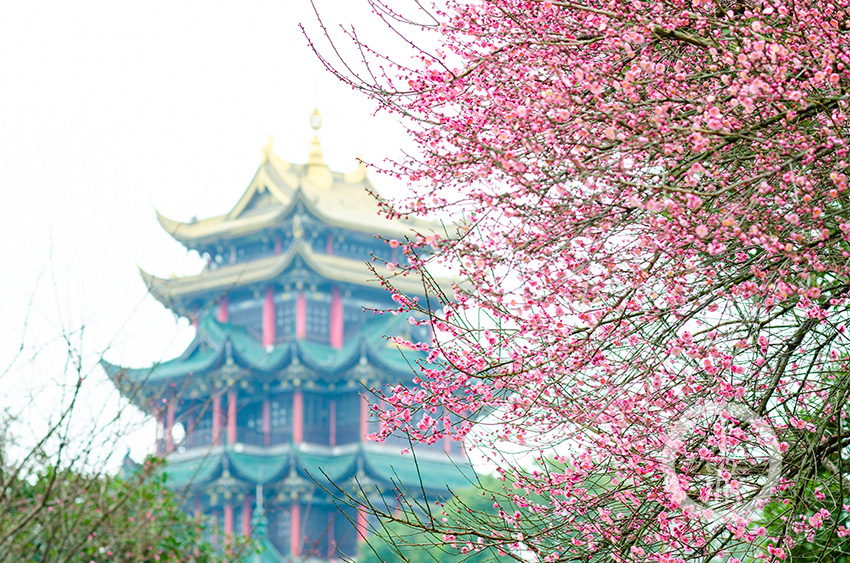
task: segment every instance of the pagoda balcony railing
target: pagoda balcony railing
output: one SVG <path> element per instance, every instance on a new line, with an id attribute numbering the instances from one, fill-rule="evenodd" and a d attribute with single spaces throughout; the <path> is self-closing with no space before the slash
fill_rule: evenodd
<path id="1" fill-rule="evenodd" d="M 248 445 L 259 446 L 266 446 L 266 434 L 258 431 L 254 428 L 243 426 L 237 427 L 237 438 L 236 442 Z M 290 443 L 292 439 L 292 433 L 291 429 L 283 429 L 277 430 L 273 429 L 268 432 L 268 445 L 271 446 Z"/>
<path id="2" fill-rule="evenodd" d="M 291 429 L 276 431 L 272 429 L 269 433 L 269 445 L 274 445 L 287 444 L 291 442 L 292 438 L 292 434 Z"/>
<path id="3" fill-rule="evenodd" d="M 259 446 L 264 446 L 266 438 L 264 433 L 258 432 L 252 428 L 238 427 L 237 432 L 237 443 Z"/>
<path id="4" fill-rule="evenodd" d="M 208 448 L 212 443 L 212 429 L 197 429 L 191 432 L 186 435 L 183 441 L 182 446 L 188 449 L 201 447 Z"/>

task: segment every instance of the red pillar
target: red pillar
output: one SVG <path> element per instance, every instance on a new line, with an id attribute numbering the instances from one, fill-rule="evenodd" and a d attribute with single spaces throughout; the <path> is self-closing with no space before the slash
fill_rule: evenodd
<path id="1" fill-rule="evenodd" d="M 361 395 L 360 410 L 360 437 L 363 442 L 367 441 L 366 437 L 368 434 L 369 403 L 365 395 Z"/>
<path id="2" fill-rule="evenodd" d="M 328 548 L 327 555 L 328 559 L 335 559 L 336 552 L 335 545 L 335 534 L 334 530 L 335 522 L 335 511 L 331 511 L 328 515 Z"/>
<path id="3" fill-rule="evenodd" d="M 225 542 L 229 549 L 232 542 L 233 534 L 233 518 L 234 514 L 233 505 L 228 501 L 224 507 L 224 526 Z"/>
<path id="4" fill-rule="evenodd" d="M 306 297 L 302 291 L 300 291 L 297 296 L 296 303 L 296 339 L 302 339 L 306 338 Z"/>
<path id="5" fill-rule="evenodd" d="M 336 428 L 337 424 L 336 401 L 334 400 L 330 400 L 329 405 L 329 445 L 332 446 L 336 445 Z"/>
<path id="6" fill-rule="evenodd" d="M 229 318 L 229 295 L 225 293 L 220 299 L 219 302 L 217 318 L 218 322 L 224 323 L 228 322 Z"/>
<path id="7" fill-rule="evenodd" d="M 366 511 L 365 507 L 359 506 L 357 513 L 357 520 L 356 527 L 360 542 L 361 541 L 365 540 L 367 536 L 367 518 Z"/>
<path id="8" fill-rule="evenodd" d="M 330 343 L 333 349 L 341 349 L 343 344 L 343 305 L 341 295 L 338 288 L 333 288 L 331 292 L 332 296 L 330 311 Z"/>
<path id="9" fill-rule="evenodd" d="M 293 394 L 293 434 L 292 438 L 294 444 L 301 444 L 303 441 L 303 394 L 301 389 L 296 389 Z"/>
<path id="10" fill-rule="evenodd" d="M 447 434 L 446 433 L 443 437 L 443 442 L 444 452 L 447 454 L 451 454 L 451 436 Z"/>
<path id="11" fill-rule="evenodd" d="M 280 234 L 276 234 L 274 238 L 274 253 L 279 255 L 282 251 L 282 238 Z"/>
<path id="12" fill-rule="evenodd" d="M 299 556 L 301 551 L 301 516 L 300 505 L 296 502 L 291 505 L 291 515 L 290 522 L 291 526 L 290 533 L 290 554 L 293 556 Z"/>
<path id="13" fill-rule="evenodd" d="M 263 306 L 262 317 L 262 327 L 263 341 L 262 343 L 264 347 L 270 346 L 274 344 L 275 340 L 276 320 L 275 315 L 274 288 L 270 285 L 266 290 L 265 298 Z"/>
<path id="14" fill-rule="evenodd" d="M 235 444 L 237 441 L 237 393 L 235 389 L 231 389 L 228 393 L 227 404 L 228 408 L 227 427 L 227 444 Z"/>
<path id="15" fill-rule="evenodd" d="M 221 396 L 217 394 L 213 397 L 212 414 L 212 446 L 220 445 L 221 441 L 222 413 Z"/>
<path id="16" fill-rule="evenodd" d="M 252 512 L 250 499 L 249 495 L 245 495 L 243 502 L 242 509 L 242 535 L 248 538 L 251 534 L 251 524 Z"/>
<path id="17" fill-rule="evenodd" d="M 326 240 L 326 250 L 327 254 L 333 254 L 333 236 L 330 234 L 328 234 Z"/>
<path id="18" fill-rule="evenodd" d="M 168 403 L 166 411 L 165 440 L 166 440 L 166 452 L 170 452 L 174 449 L 172 429 L 173 431 L 175 416 L 175 408 L 174 399 Z"/>
<path id="19" fill-rule="evenodd" d="M 263 401 L 262 412 L 262 428 L 264 436 L 264 444 L 267 448 L 270 444 L 270 402 L 267 398 Z"/>

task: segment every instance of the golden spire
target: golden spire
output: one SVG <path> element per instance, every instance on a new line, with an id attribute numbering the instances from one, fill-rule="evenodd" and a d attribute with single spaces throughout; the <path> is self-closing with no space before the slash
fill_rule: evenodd
<path id="1" fill-rule="evenodd" d="M 313 138 L 308 154 L 307 167 L 307 177 L 314 185 L 327 188 L 331 187 L 333 182 L 331 174 L 326 164 L 323 159 L 323 153 L 317 133 Z M 314 109 L 310 117 L 310 125 L 316 133 L 322 125 L 322 119 L 318 109 Z"/>
<path id="2" fill-rule="evenodd" d="M 308 154 L 308 166 L 315 165 L 324 166 L 323 153 L 319 140 L 318 135 L 316 134 L 313 139 Z M 317 133 L 321 126 L 322 122 L 321 113 L 315 108 L 310 117 L 310 124 L 312 129 Z"/>
<path id="3" fill-rule="evenodd" d="M 317 132 L 320 128 L 322 124 L 322 118 L 320 112 L 316 107 L 312 113 L 310 117 L 310 123 L 313 130 Z"/>

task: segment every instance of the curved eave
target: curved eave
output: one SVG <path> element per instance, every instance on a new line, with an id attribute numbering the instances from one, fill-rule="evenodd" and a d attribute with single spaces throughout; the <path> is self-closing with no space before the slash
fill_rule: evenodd
<path id="1" fill-rule="evenodd" d="M 129 368 L 113 364 L 105 360 L 100 360 L 100 365 L 122 395 L 144 411 L 149 413 L 152 411 L 151 400 L 159 400 L 165 385 L 186 380 L 186 378 L 201 377 L 223 363 L 223 346 L 216 349 L 208 350 L 194 358 L 188 359 L 180 357 L 145 368 Z"/>
<path id="2" fill-rule="evenodd" d="M 376 346 L 367 347 L 367 352 L 366 357 L 369 363 L 375 367 L 386 373 L 398 375 L 407 374 L 411 377 L 419 374 L 419 362 L 425 360 L 425 354 L 421 352 L 401 349 L 400 347 L 385 344 L 382 350 Z"/>
<path id="3" fill-rule="evenodd" d="M 316 481 L 326 487 L 333 486 L 353 477 L 356 473 L 358 465 L 358 459 L 361 454 L 358 450 L 340 454 L 307 452 L 302 450 L 296 454 L 297 468 L 297 473 L 308 480 Z"/>
<path id="4" fill-rule="evenodd" d="M 170 489 L 185 488 L 199 490 L 221 478 L 225 464 L 231 476 L 238 481 L 252 486 L 257 484 L 270 485 L 278 484 L 296 475 L 307 481 L 314 481 L 330 490 L 357 476 L 371 479 L 388 491 L 400 484 L 418 497 L 423 487 L 428 495 L 443 495 L 470 486 L 474 481 L 474 470 L 466 462 L 422 451 L 415 456 L 409 453 L 402 455 L 392 447 L 366 444 L 344 453 L 324 450 L 312 450 L 304 446 L 289 447 L 270 453 L 248 453 L 230 446 L 177 459 L 170 459 L 163 471 L 169 476 L 167 482 Z"/>
<path id="5" fill-rule="evenodd" d="M 132 376 L 127 373 L 133 371 L 110 363 L 104 360 L 100 360 L 100 364 L 121 395 L 147 415 L 152 415 L 156 414 L 151 402 L 155 401 L 158 395 L 155 389 L 141 385 L 135 383 Z"/>
<path id="6" fill-rule="evenodd" d="M 185 223 L 170 219 L 161 214 L 157 210 L 157 220 L 166 232 L 183 245 L 189 248 L 195 249 L 206 244 L 216 244 L 222 240 L 252 234 L 274 226 L 281 223 L 282 217 L 286 215 L 286 207 L 278 207 L 263 212 L 232 220 L 226 215 L 218 216 L 190 223 Z"/>
<path id="7" fill-rule="evenodd" d="M 345 373 L 356 365 L 360 357 L 361 339 L 355 338 L 345 343 L 342 349 L 336 350 L 327 345 L 312 343 L 304 341 L 295 341 L 294 347 L 297 353 L 300 362 L 306 367 L 327 381 L 337 381 L 345 378 Z"/>
<path id="8" fill-rule="evenodd" d="M 361 209 L 351 208 L 346 209 L 344 200 L 337 202 L 337 206 L 331 206 L 329 200 L 325 198 L 328 194 L 316 193 L 311 197 L 302 190 L 297 191 L 296 196 L 315 217 L 327 225 L 372 235 L 377 235 L 387 238 L 403 238 L 420 233 L 437 233 L 444 234 L 444 227 L 438 223 L 414 219 L 388 219 L 379 213 L 379 200 L 373 198 L 366 190 L 374 191 L 370 184 L 346 184 L 335 186 L 336 190 L 349 190 L 360 196 L 357 200 L 364 197 L 372 198 L 371 208 L 361 202 Z M 366 216 L 369 220 L 364 221 Z"/>
<path id="9" fill-rule="evenodd" d="M 185 301 L 193 298 L 210 297 L 215 298 L 236 287 L 271 281 L 281 275 L 293 262 L 296 257 L 300 257 L 306 266 L 320 276 L 330 280 L 379 289 L 381 283 L 364 262 L 332 255 L 314 253 L 306 243 L 297 239 L 285 253 L 238 264 L 225 266 L 212 270 L 204 270 L 201 274 L 171 279 L 157 277 L 140 269 L 142 277 L 152 295 L 168 308 L 185 315 Z M 396 275 L 388 281 L 392 286 L 408 295 L 424 295 L 421 279 L 411 276 Z M 446 294 L 452 295 L 453 281 L 445 279 L 434 280 Z"/>
<path id="10" fill-rule="evenodd" d="M 387 488 L 391 488 L 401 485 L 410 493 L 417 496 L 423 488 L 430 495 L 439 495 L 448 496 L 449 491 L 456 491 L 467 487 L 474 483 L 474 470 L 467 462 L 441 455 L 427 452 L 401 454 L 392 447 L 386 446 L 368 446 L 364 449 L 365 473 Z"/>
<path id="11" fill-rule="evenodd" d="M 162 470 L 167 477 L 166 481 L 168 488 L 177 489 L 183 488 L 196 489 L 217 479 L 222 473 L 225 454 L 220 450 L 207 452 L 202 456 L 193 457 L 179 460 L 169 460 Z"/>

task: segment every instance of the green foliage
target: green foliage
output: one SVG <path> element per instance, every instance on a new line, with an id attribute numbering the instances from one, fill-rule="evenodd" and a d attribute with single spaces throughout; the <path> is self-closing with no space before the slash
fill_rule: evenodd
<path id="1" fill-rule="evenodd" d="M 92 474 L 49 466 L 30 473 L 25 479 L 6 473 L 6 486 L 0 509 L 0 561 L 44 563 L 128 563 L 169 562 L 216 563 L 233 560 L 223 550 L 212 545 L 205 539 L 208 535 L 205 523 L 196 521 L 181 510 L 178 497 L 165 486 L 165 479 L 160 470 L 161 460 L 150 459 L 134 473 L 124 478 Z M 234 552 L 242 552 L 246 546 L 241 543 L 233 545 Z"/>
<path id="2" fill-rule="evenodd" d="M 467 546 L 460 545 L 456 547 L 443 543 L 442 539 L 432 534 L 417 531 L 413 531 L 402 523 L 393 522 L 384 526 L 382 534 L 369 538 L 368 545 L 361 546 L 361 555 L 357 558 L 357 563 L 393 563 L 397 562 L 418 563 L 448 562 L 483 563 L 494 560 L 494 555 L 491 550 L 487 549 L 480 550 L 470 549 L 465 553 L 460 550 Z"/>
<path id="3" fill-rule="evenodd" d="M 467 563 L 483 563 L 494 560 L 496 555 L 491 548 L 482 549 L 476 544 L 466 540 L 462 534 L 453 541 L 447 541 L 440 535 L 428 532 L 427 518 L 415 513 L 401 513 L 393 516 L 393 520 L 382 522 L 375 534 L 369 537 L 367 544 L 362 545 L 358 563 L 423 563 L 444 562 Z M 472 512 L 494 516 L 493 501 L 474 488 L 468 488 L 459 492 L 456 497 L 443 505 L 440 515 Z"/>
<path id="4" fill-rule="evenodd" d="M 850 563 L 850 537 L 839 533 L 850 526 L 850 512 L 844 508 L 850 503 L 850 482 L 847 475 L 841 475 L 822 465 L 816 476 L 796 484 L 795 504 L 772 503 L 766 507 L 764 518 L 770 536 L 780 536 L 786 534 L 794 538 L 797 543 L 790 551 L 790 560 L 796 563 L 813 563 L 817 562 Z M 831 460 L 827 460 L 827 465 L 837 469 Z M 796 514 L 798 520 L 788 520 Z M 837 455 L 832 457 L 838 459 Z"/>

